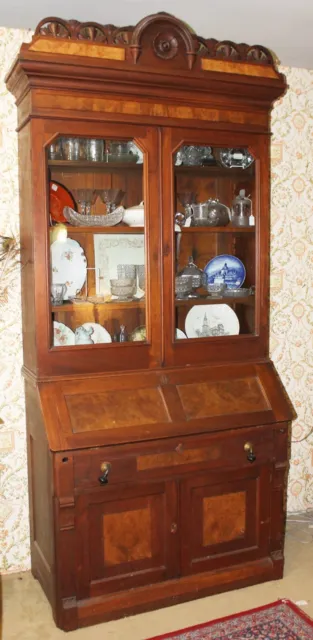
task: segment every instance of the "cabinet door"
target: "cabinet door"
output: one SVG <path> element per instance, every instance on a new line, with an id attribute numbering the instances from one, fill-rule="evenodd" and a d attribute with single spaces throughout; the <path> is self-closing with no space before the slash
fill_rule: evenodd
<path id="1" fill-rule="evenodd" d="M 268 554 L 269 540 L 270 486 L 270 465 L 266 465 L 235 472 L 220 474 L 208 474 L 189 479 L 182 483 L 181 500 L 182 526 L 182 573 L 187 574 L 212 570 L 234 564 L 250 561 Z"/>
<path id="2" fill-rule="evenodd" d="M 35 243 L 39 239 L 35 251 L 40 294 L 37 298 L 38 322 L 36 333 L 41 363 L 47 373 L 83 373 L 107 370 L 120 370 L 158 366 L 161 362 L 160 266 L 159 241 L 158 133 L 155 128 L 135 125 L 61 122 L 35 124 L 38 131 L 38 156 L 46 162 L 39 162 L 34 206 L 38 214 Z"/>
<path id="3" fill-rule="evenodd" d="M 172 129 L 163 130 L 162 163 L 164 181 L 163 196 L 163 240 L 164 278 L 168 285 L 164 287 L 165 331 L 165 358 L 167 364 L 184 365 L 185 363 L 227 361 L 244 358 L 255 358 L 265 354 L 267 345 L 268 251 L 268 151 L 266 139 L 252 134 L 212 130 Z"/>
<path id="4" fill-rule="evenodd" d="M 103 487 L 103 490 L 79 496 L 77 500 L 77 509 L 76 526 L 78 545 L 77 565 L 78 569 L 78 588 L 79 598 L 93 597 L 103 594 L 145 585 L 171 578 L 178 573 L 179 552 L 176 540 L 176 519 L 177 515 L 176 484 L 169 482 L 162 482 L 131 487 L 121 486 L 115 488 Z"/>

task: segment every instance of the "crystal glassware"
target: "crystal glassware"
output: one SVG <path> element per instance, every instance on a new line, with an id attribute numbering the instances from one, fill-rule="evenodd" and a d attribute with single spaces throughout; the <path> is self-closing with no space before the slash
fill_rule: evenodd
<path id="1" fill-rule="evenodd" d="M 208 297 L 221 297 L 223 296 L 226 289 L 226 287 L 225 283 L 207 283 L 206 287 L 209 295 Z"/>
<path id="2" fill-rule="evenodd" d="M 117 276 L 119 280 L 127 278 L 134 279 L 136 278 L 136 266 L 133 264 L 118 264 L 117 267 Z"/>
<path id="3" fill-rule="evenodd" d="M 188 297 L 192 290 L 192 276 L 180 276 L 182 275 L 175 277 L 175 294 L 177 299 L 184 299 Z"/>
<path id="4" fill-rule="evenodd" d="M 63 155 L 62 152 L 62 148 L 61 141 L 62 140 L 58 139 L 56 140 L 48 146 L 48 155 L 49 159 L 53 160 L 62 159 Z"/>
<path id="5" fill-rule="evenodd" d="M 142 265 L 136 265 L 136 270 L 138 281 L 138 287 L 143 291 L 145 291 L 145 266 L 144 264 Z"/>
<path id="6" fill-rule="evenodd" d="M 78 138 L 62 138 L 61 142 L 63 158 L 70 161 L 77 161 L 80 159 L 81 145 L 81 140 Z"/>
<path id="7" fill-rule="evenodd" d="M 121 278 L 119 279 L 111 279 L 110 281 L 111 291 L 112 295 L 117 296 L 120 301 L 127 301 L 132 300 L 135 293 L 136 287 L 136 280 L 131 278 Z"/>
<path id="8" fill-rule="evenodd" d="M 55 305 L 62 305 L 67 288 L 65 284 L 63 283 L 54 283 L 56 284 L 51 284 L 51 302 Z"/>
<path id="9" fill-rule="evenodd" d="M 94 162 L 103 162 L 104 158 L 104 141 L 100 139 L 87 139 L 85 143 L 86 147 L 86 160 Z"/>
<path id="10" fill-rule="evenodd" d="M 187 165 L 191 165 L 195 166 L 197 165 L 201 165 L 202 161 L 202 151 L 201 147 L 193 146 L 195 145 L 191 145 L 189 146 L 185 146 L 184 149 L 184 158 L 183 163 Z"/>
<path id="11" fill-rule="evenodd" d="M 91 211 L 91 206 L 95 203 L 97 196 L 97 191 L 92 189 L 87 188 L 85 189 L 72 189 L 72 193 L 77 203 L 79 209 L 80 209 L 79 213 L 83 214 L 90 215 Z"/>
<path id="12" fill-rule="evenodd" d="M 125 194 L 125 192 L 119 189 L 97 189 L 97 193 L 100 197 L 102 201 L 107 207 L 107 213 L 111 213 L 115 208 L 115 207 L 119 205 L 123 198 Z"/>
<path id="13" fill-rule="evenodd" d="M 190 293 L 188 295 L 189 298 L 198 298 L 199 294 L 194 291 L 202 286 L 206 286 L 206 282 L 207 280 L 205 272 L 196 266 L 191 255 L 188 260 L 188 264 L 182 269 L 182 271 L 177 275 L 183 278 L 191 278 L 191 282 L 192 286 Z"/>

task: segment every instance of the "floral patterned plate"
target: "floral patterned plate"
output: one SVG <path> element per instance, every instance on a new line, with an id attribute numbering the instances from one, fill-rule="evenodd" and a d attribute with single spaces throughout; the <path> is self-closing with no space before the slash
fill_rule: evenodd
<path id="1" fill-rule="evenodd" d="M 111 336 L 107 330 L 103 326 L 98 323 L 91 323 L 87 322 L 82 325 L 78 329 L 84 329 L 90 335 L 90 339 L 92 343 L 96 344 L 101 343 L 108 343 L 112 342 Z M 78 343 L 77 336 L 76 338 L 76 344 Z M 90 340 L 86 340 L 87 345 Z M 76 333 L 77 335 L 77 329 Z M 91 329 L 91 334 L 90 332 Z"/>
<path id="2" fill-rule="evenodd" d="M 146 341 L 146 327 L 144 326 L 139 326 L 130 334 L 129 339 L 131 341 Z"/>
<path id="3" fill-rule="evenodd" d="M 66 285 L 66 291 L 64 296 L 64 300 L 75 297 L 82 288 L 86 280 L 87 272 L 87 261 L 83 250 L 77 241 L 67 238 L 66 241 L 56 240 L 51 246 L 51 254 L 52 284 L 63 283 Z"/>
<path id="4" fill-rule="evenodd" d="M 65 324 L 54 321 L 53 324 L 53 346 L 60 346 L 75 345 L 75 336 L 73 331 L 67 326 Z"/>

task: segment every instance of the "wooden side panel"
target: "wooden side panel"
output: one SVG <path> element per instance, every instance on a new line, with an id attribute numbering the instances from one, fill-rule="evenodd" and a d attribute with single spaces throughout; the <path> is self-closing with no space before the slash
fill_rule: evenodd
<path id="1" fill-rule="evenodd" d="M 178 385 L 178 391 L 187 419 L 202 418 L 208 416 L 217 416 L 223 414 L 243 413 L 247 412 L 251 413 L 264 410 L 269 410 L 270 406 L 257 377 L 248 377 L 242 379 L 218 381 L 211 381 L 182 385 Z"/>
<path id="2" fill-rule="evenodd" d="M 48 445 L 42 417 L 39 396 L 35 387 L 26 381 L 26 404 L 28 459 L 30 511 L 31 541 L 32 569 L 33 573 L 39 580 L 52 605 L 55 601 L 54 552 L 55 543 L 54 538 L 53 493 L 53 475 L 51 454 Z"/>
<path id="3" fill-rule="evenodd" d="M 22 291 L 23 342 L 24 364 L 29 370 L 36 372 L 36 346 L 35 329 L 36 325 L 35 314 L 35 298 L 33 294 L 35 285 L 34 264 L 34 252 L 33 239 L 34 235 L 33 216 L 32 183 L 32 169 L 31 154 L 32 138 L 31 123 L 28 123 L 19 133 L 18 139 L 19 157 L 19 183 L 20 205 L 20 234 L 22 271 L 21 269 Z"/>

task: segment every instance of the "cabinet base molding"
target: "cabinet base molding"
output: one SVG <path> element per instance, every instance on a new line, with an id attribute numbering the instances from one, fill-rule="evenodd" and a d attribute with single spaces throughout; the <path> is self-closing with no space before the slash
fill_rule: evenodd
<path id="1" fill-rule="evenodd" d="M 202 573 L 135 589 L 121 592 L 108 596 L 107 595 L 83 600 L 64 599 L 59 614 L 56 618 L 56 623 L 65 631 L 100 623 L 169 606 L 230 590 L 246 587 L 259 583 L 282 578 L 283 572 L 283 561 L 276 562 L 273 558 L 266 557 L 241 565 L 233 566 L 221 571 Z M 73 626 L 74 617 L 77 621 L 77 627 Z"/>

